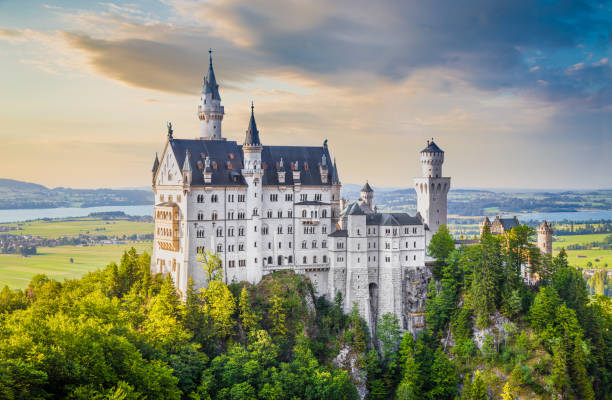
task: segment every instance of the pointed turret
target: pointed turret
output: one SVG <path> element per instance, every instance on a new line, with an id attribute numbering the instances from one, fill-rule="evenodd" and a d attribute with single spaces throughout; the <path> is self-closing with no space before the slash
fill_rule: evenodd
<path id="1" fill-rule="evenodd" d="M 183 165 L 182 171 L 191 171 L 190 158 L 189 153 L 190 152 L 186 151 L 185 159 Z"/>
<path id="2" fill-rule="evenodd" d="M 183 185 L 184 189 L 189 190 L 192 180 L 192 169 L 190 163 L 190 153 L 186 150 L 185 158 L 182 169 L 183 179 Z"/>
<path id="3" fill-rule="evenodd" d="M 331 183 L 335 185 L 340 184 L 340 183 L 337 166 L 335 157 L 334 160 L 332 177 L 332 181 Z"/>
<path id="4" fill-rule="evenodd" d="M 257 146 L 261 146 L 261 142 L 259 137 L 259 133 L 257 127 L 254 115 L 254 106 L 252 102 L 251 107 L 251 115 L 248 128 L 246 131 L 245 141 L 244 142 L 244 146 L 250 146 L 254 147 Z"/>
<path id="5" fill-rule="evenodd" d="M 154 163 L 152 169 L 152 173 L 154 174 L 156 173 L 159 166 L 159 161 L 157 151 L 156 153 Z"/>
<path id="6" fill-rule="evenodd" d="M 200 139 L 213 140 L 224 140 L 222 136 L 222 122 L 224 114 L 224 108 L 221 104 L 221 99 L 219 93 L 219 86 L 217 83 L 212 62 L 212 48 L 209 52 L 210 56 L 208 73 L 203 82 L 201 102 L 198 107 L 198 117 L 201 122 L 200 135 Z"/>
<path id="7" fill-rule="evenodd" d="M 204 82 L 204 88 L 203 93 L 206 94 L 210 93 L 213 100 L 221 100 L 218 89 L 218 84 L 217 84 L 212 61 L 212 48 L 209 51 L 209 67 L 207 75 Z"/>

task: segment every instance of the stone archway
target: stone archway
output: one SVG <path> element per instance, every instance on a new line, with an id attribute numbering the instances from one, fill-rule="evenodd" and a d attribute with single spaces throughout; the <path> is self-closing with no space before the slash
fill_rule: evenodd
<path id="1" fill-rule="evenodd" d="M 377 323 L 378 305 L 379 296 L 378 285 L 375 283 L 369 283 L 369 295 L 370 319 L 369 324 L 371 327 L 371 329 L 374 337 Z"/>

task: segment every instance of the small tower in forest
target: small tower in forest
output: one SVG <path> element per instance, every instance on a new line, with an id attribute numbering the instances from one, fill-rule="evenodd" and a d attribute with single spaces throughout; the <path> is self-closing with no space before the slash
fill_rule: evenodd
<path id="1" fill-rule="evenodd" d="M 552 239 L 553 231 L 552 224 L 545 220 L 537 227 L 537 245 L 540 250 L 544 254 L 552 255 Z"/>

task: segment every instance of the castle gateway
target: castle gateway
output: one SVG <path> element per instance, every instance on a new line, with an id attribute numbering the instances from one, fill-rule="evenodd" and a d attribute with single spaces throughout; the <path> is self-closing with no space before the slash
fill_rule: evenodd
<path id="1" fill-rule="evenodd" d="M 395 313 L 403 329 L 413 331 L 423 326 L 423 309 L 430 273 L 425 266 L 427 242 L 441 225 L 446 223 L 450 178 L 442 176 L 444 153 L 431 139 L 420 153 L 422 176 L 414 180 L 418 213 L 412 216 L 406 213 L 379 213 L 374 206 L 374 192 L 367 182 L 362 189 L 360 199 L 350 202 L 340 201 L 341 183 L 337 166 L 325 141 L 321 146 L 273 146 L 266 144 L 257 127 L 253 105 L 242 145 L 224 138 L 221 131 L 224 112 L 211 58 L 208 73 L 204 79 L 201 99 L 197 113 L 201 126 L 199 139 L 176 139 L 170 123 L 166 143 L 160 158 L 155 158 L 152 184 L 155 197 L 155 228 L 151 271 L 171 275 L 181 296 L 185 295 L 189 278 L 193 279 L 196 287 L 204 287 L 207 283 L 199 255 L 207 249 L 221 258 L 224 279 L 227 283 L 245 281 L 257 284 L 265 274 L 281 270 L 291 270 L 309 277 L 318 295 L 333 299 L 338 293 L 342 293 L 345 311 L 349 312 L 355 304 L 371 328 L 384 313 Z"/>

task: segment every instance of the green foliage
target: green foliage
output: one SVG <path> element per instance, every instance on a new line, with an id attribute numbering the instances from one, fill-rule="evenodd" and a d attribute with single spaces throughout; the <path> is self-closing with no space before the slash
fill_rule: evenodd
<path id="1" fill-rule="evenodd" d="M 357 399 L 357 392 L 347 372 L 332 368 L 314 355 L 303 327 L 311 332 L 331 330 L 330 326 L 342 326 L 346 317 L 335 308 L 334 321 L 315 326 L 316 319 L 309 319 L 305 297 L 312 293 L 308 283 L 295 274 L 280 274 L 267 278 L 257 287 L 243 286 L 237 303 L 230 289 L 213 273 L 207 288 L 197 292 L 190 280 L 185 296 L 185 302 L 181 302 L 170 278 L 150 274 L 150 258 L 130 250 L 125 253 L 119 265 L 111 264 L 104 270 L 91 273 L 81 279 L 59 283 L 41 275 L 34 278 L 26 291 L 0 291 L 0 304 L 4 313 L 0 317 L 0 398 L 31 399 L 62 398 L 85 399 L 260 399 Z M 284 337 L 277 335 L 282 326 Z M 290 343 L 289 351 L 282 351 Z"/>
<path id="2" fill-rule="evenodd" d="M 433 272 L 435 278 L 438 279 L 441 277 L 442 269 L 445 264 L 447 256 L 455 249 L 454 244 L 454 240 L 449 231 L 446 225 L 440 225 L 437 232 L 432 237 L 428 247 L 428 252 L 430 256 L 436 260 Z"/>

